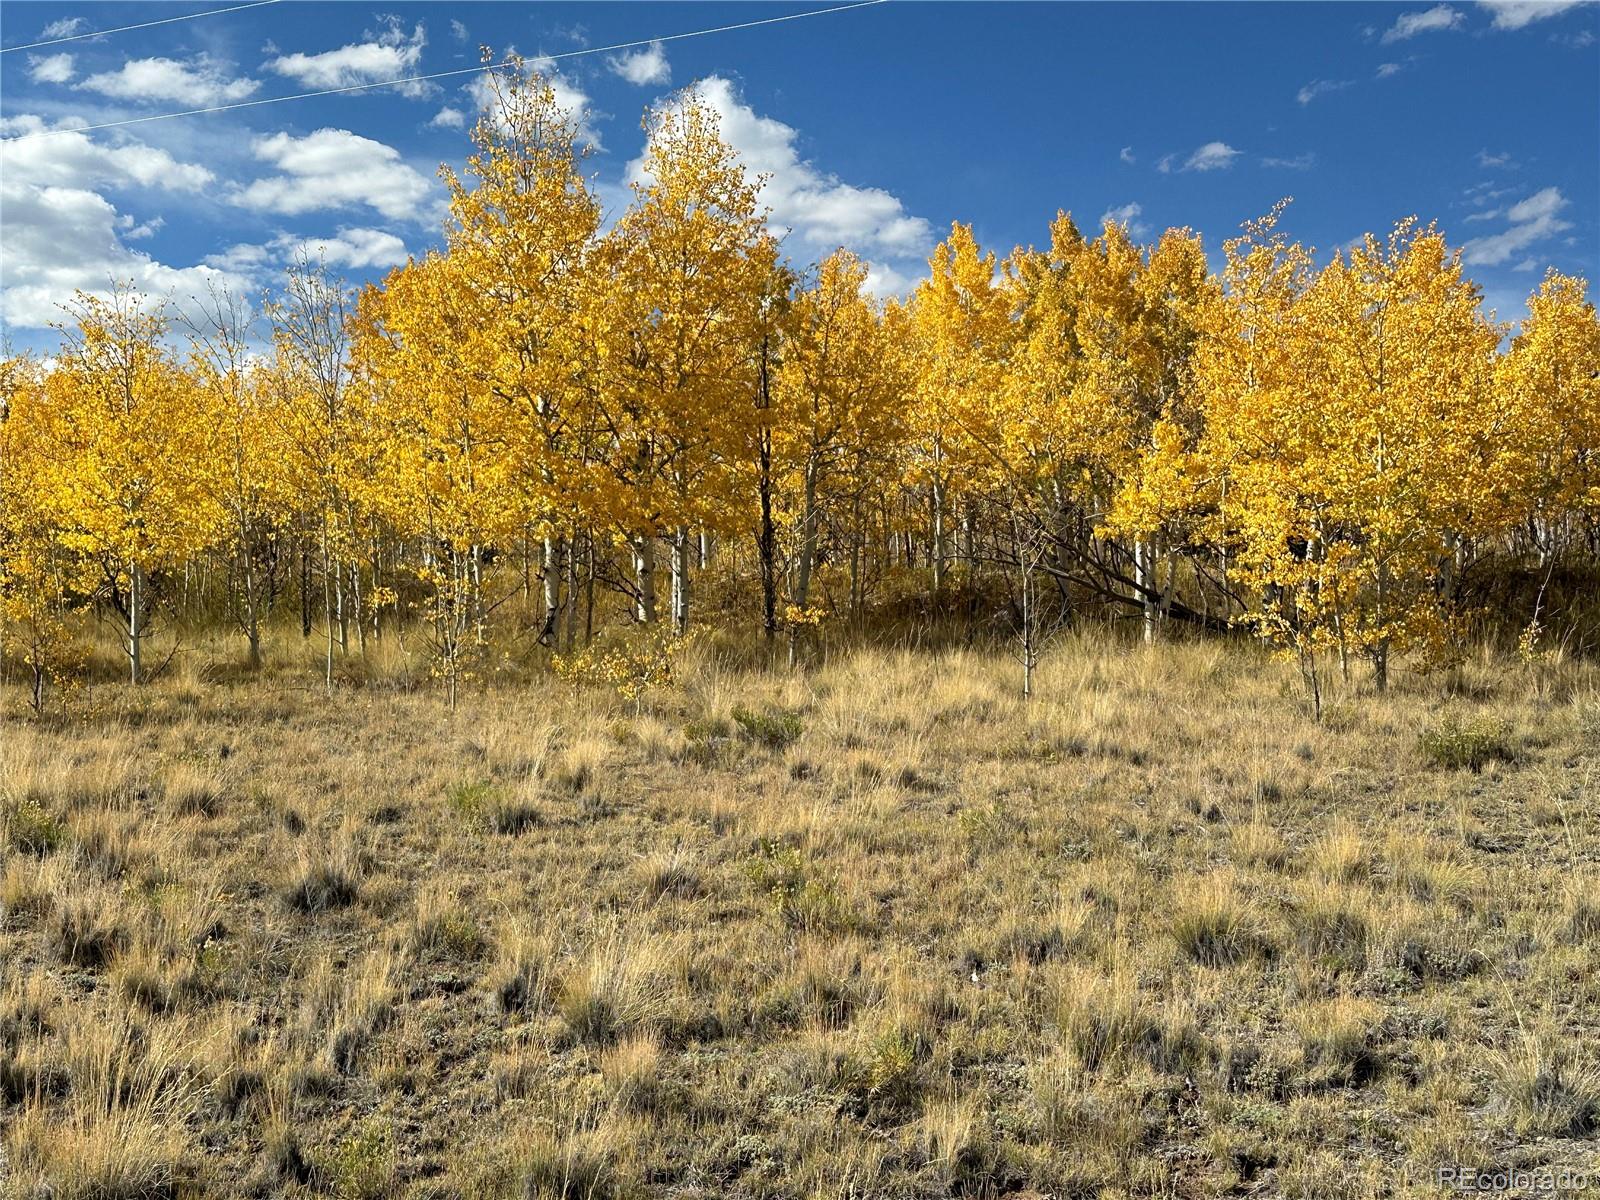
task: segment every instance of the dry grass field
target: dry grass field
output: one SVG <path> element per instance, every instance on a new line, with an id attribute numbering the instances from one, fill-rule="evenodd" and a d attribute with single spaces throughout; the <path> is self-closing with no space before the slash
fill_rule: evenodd
<path id="1" fill-rule="evenodd" d="M 1084 637 L 1053 646 L 1028 704 L 1003 653 L 859 651 L 804 674 L 753 671 L 703 645 L 673 686 L 633 703 L 537 678 L 484 687 L 451 711 L 396 660 L 323 695 L 313 666 L 281 665 L 252 680 L 198 651 L 149 687 L 90 686 L 63 719 L 25 723 L 17 692 L 0 740 L 0 1096 L 9 1184 L 20 1197 L 272 1196 L 435 1197 L 1428 1196 L 1438 1167 L 1600 1170 L 1600 671 L 1482 659 L 1450 679 L 1402 677 L 1386 697 L 1350 690 L 1314 723 L 1294 672 L 1245 646 L 1174 644 L 1147 650 Z"/>

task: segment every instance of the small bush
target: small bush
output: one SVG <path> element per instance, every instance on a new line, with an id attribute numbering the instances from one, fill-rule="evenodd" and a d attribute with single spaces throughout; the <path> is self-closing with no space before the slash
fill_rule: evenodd
<path id="1" fill-rule="evenodd" d="M 601 1058 L 601 1070 L 616 1104 L 624 1110 L 643 1113 L 653 1110 L 658 1104 L 661 1089 L 660 1070 L 661 1055 L 660 1044 L 653 1034 L 646 1032 L 630 1036 L 605 1052 Z"/>
<path id="2" fill-rule="evenodd" d="M 31 797 L 24 797 L 4 805 L 2 826 L 5 845 L 20 852 L 42 855 L 51 852 L 60 846 L 64 838 L 64 829 L 58 820 L 37 800 Z"/>
<path id="3" fill-rule="evenodd" d="M 758 891 L 766 896 L 776 915 L 790 928 L 809 931 L 844 930 L 856 925 L 854 913 L 831 881 L 820 877 L 797 849 L 766 839 L 746 866 L 746 874 Z"/>
<path id="4" fill-rule="evenodd" d="M 539 824 L 543 818 L 537 805 L 514 796 L 505 789 L 487 782 L 472 782 L 456 785 L 447 792 L 447 804 L 470 826 L 496 834 L 515 836 Z"/>
<path id="5" fill-rule="evenodd" d="M 737 705 L 732 712 L 733 719 L 741 730 L 745 738 L 770 750 L 781 751 L 796 743 L 804 732 L 803 721 L 798 713 L 785 710 L 773 710 L 765 712 L 756 712 Z"/>
<path id="6" fill-rule="evenodd" d="M 327 1173 L 338 1200 L 380 1200 L 393 1194 L 396 1168 L 392 1132 L 386 1123 L 374 1119 L 365 1124 L 339 1143 L 328 1166 Z"/>
<path id="7" fill-rule="evenodd" d="M 463 961 L 472 961 L 482 956 L 487 946 L 487 939 L 478 923 L 464 906 L 441 890 L 429 889 L 418 900 L 409 938 L 411 952 L 420 957 L 431 955 Z"/>
<path id="8" fill-rule="evenodd" d="M 1444 769 L 1467 769 L 1477 774 L 1492 761 L 1511 761 L 1514 757 L 1508 726 L 1501 720 L 1485 716 L 1463 721 L 1453 712 L 1420 736 L 1419 743 L 1423 755 L 1433 764 Z"/>

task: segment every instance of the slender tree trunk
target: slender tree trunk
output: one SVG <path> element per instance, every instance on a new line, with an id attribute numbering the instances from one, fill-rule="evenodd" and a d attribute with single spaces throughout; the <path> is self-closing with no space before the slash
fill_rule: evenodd
<path id="1" fill-rule="evenodd" d="M 562 642 L 564 653 L 571 654 L 575 646 L 578 606 L 579 572 L 578 533 L 574 530 L 566 539 L 566 581 L 564 611 L 564 628 Z"/>
<path id="2" fill-rule="evenodd" d="M 690 597 L 691 579 L 690 574 L 691 538 L 687 527 L 679 525 L 674 532 L 671 557 L 672 593 L 672 617 L 674 633 L 681 636 L 687 632 L 690 616 Z"/>
<path id="3" fill-rule="evenodd" d="M 936 476 L 932 486 L 932 529 L 931 562 L 933 574 L 933 592 L 936 603 L 942 599 L 945 581 L 946 539 L 946 486 L 944 481 Z"/>
<path id="4" fill-rule="evenodd" d="M 310 589 L 311 583 L 311 553 L 303 536 L 299 544 L 299 588 L 301 604 L 301 626 L 303 639 L 309 639 L 313 630 L 312 602 Z"/>
<path id="5" fill-rule="evenodd" d="M 1141 537 L 1135 539 L 1133 547 L 1136 583 L 1142 610 L 1143 639 L 1147 645 L 1155 641 L 1157 618 L 1157 603 L 1153 593 L 1154 589 L 1153 547 L 1148 539 Z"/>
<path id="6" fill-rule="evenodd" d="M 544 540 L 542 552 L 543 564 L 542 577 L 544 616 L 542 639 L 547 639 L 553 646 L 558 641 L 562 599 L 562 581 L 564 566 L 562 538 L 553 534 L 547 534 Z"/>
<path id="7" fill-rule="evenodd" d="M 635 536 L 634 541 L 634 557 L 638 594 L 636 610 L 637 620 L 646 625 L 653 625 L 656 620 L 656 584 L 655 580 L 656 558 L 656 540 L 653 534 L 648 533 Z"/>
<path id="8" fill-rule="evenodd" d="M 130 574 L 129 600 L 127 620 L 127 640 L 126 645 L 130 668 L 130 682 L 136 685 L 142 682 L 142 645 L 144 636 L 145 580 L 143 568 L 137 563 L 132 566 Z"/>
<path id="9" fill-rule="evenodd" d="M 796 607 L 804 612 L 809 606 L 809 591 L 817 541 L 816 525 L 817 521 L 816 503 L 817 473 L 815 461 L 807 463 L 802 496 L 801 535 L 793 588 L 793 601 Z M 797 666 L 800 623 L 791 625 L 789 644 L 789 664 L 791 668 Z"/>

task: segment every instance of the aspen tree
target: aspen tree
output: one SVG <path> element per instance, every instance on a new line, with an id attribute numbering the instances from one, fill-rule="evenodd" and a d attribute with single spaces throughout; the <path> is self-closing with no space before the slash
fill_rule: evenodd
<path id="1" fill-rule="evenodd" d="M 993 442 L 994 399 L 999 393 L 1010 329 L 1005 297 L 1000 287 L 995 255 L 981 251 L 970 227 L 957 223 L 930 258 L 930 276 L 915 291 L 911 306 L 921 365 L 915 397 L 915 423 L 922 448 L 916 478 L 929 488 L 934 599 L 943 594 L 948 560 L 948 524 L 957 499 L 977 486 L 974 474 L 985 462 L 974 443 Z"/>
<path id="2" fill-rule="evenodd" d="M 716 112 L 691 90 L 646 115 L 647 144 L 632 203 L 607 238 L 609 360 L 613 373 L 606 399 L 615 475 L 625 493 L 618 524 L 635 551 L 639 620 L 655 620 L 655 542 L 660 535 L 670 537 L 673 588 L 672 624 L 681 634 L 689 621 L 691 530 L 726 532 L 738 528 L 737 467 L 756 412 L 748 401 L 758 388 L 752 346 L 759 342 L 764 286 L 775 256 L 759 202 L 759 181 L 749 178 L 719 132 Z"/>
<path id="3" fill-rule="evenodd" d="M 76 325 L 67 329 L 62 355 L 43 383 L 47 402 L 53 409 L 47 453 L 54 463 L 45 496 L 62 546 L 95 566 L 98 595 L 117 626 L 132 683 L 145 677 L 144 654 L 162 574 L 180 567 L 215 538 L 222 517 L 208 479 L 213 464 L 203 450 L 207 441 L 195 395 L 163 341 L 169 327 L 163 307 L 149 303 L 128 285 L 117 285 L 106 298 L 79 293 L 74 306 Z"/>
<path id="4" fill-rule="evenodd" d="M 789 518 L 794 540 L 789 657 L 791 667 L 797 663 L 801 632 L 808 625 L 812 583 L 825 519 L 844 516 L 835 511 L 862 494 L 856 484 L 884 487 L 891 480 L 888 470 L 874 469 L 875 456 L 890 456 L 903 437 L 902 407 L 911 382 L 902 339 L 890 330 L 865 293 L 868 266 L 847 250 L 838 250 L 822 262 L 811 285 L 800 290 L 794 302 L 780 374 L 780 387 L 785 397 L 784 419 L 778 429 L 778 453 L 791 477 L 786 490 L 792 497 Z M 849 529 L 854 576 L 859 570 L 856 519 L 840 521 Z"/>
<path id="5" fill-rule="evenodd" d="M 225 548 L 231 570 L 230 600 L 237 624 L 245 638 L 250 669 L 261 667 L 261 629 L 275 600 L 286 564 L 286 534 L 292 499 L 287 467 L 288 452 L 280 406 L 284 397 L 266 368 L 253 360 L 251 315 L 244 299 L 217 287 L 184 322 L 190 334 L 190 373 L 206 434 L 216 500 L 227 517 Z"/>
<path id="6" fill-rule="evenodd" d="M 600 221 L 599 206 L 582 171 L 587 151 L 548 81 L 527 73 L 520 59 L 513 58 L 509 70 L 486 73 L 490 100 L 473 131 L 474 148 L 463 177 L 441 170 L 450 195 L 451 220 L 445 232 L 449 269 L 469 284 L 456 294 L 469 309 L 456 333 L 468 375 L 505 414 L 506 451 L 510 456 L 508 484 L 519 492 L 526 527 L 540 540 L 545 623 L 541 639 L 554 644 L 563 613 L 570 636 L 577 614 L 570 576 L 576 571 L 576 541 L 582 520 L 604 504 L 595 470 L 600 449 L 592 402 L 597 364 L 591 322 L 605 311 L 591 294 L 601 281 L 592 252 Z"/>

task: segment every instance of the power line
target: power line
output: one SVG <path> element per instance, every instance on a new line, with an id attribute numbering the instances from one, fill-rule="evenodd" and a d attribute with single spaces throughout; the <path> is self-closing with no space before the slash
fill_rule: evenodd
<path id="1" fill-rule="evenodd" d="M 203 12 L 166 18 L 104 30 L 81 33 L 17 46 L 0 48 L 0 54 L 16 51 L 35 49 L 68 42 L 145 28 L 278 3 L 281 0 L 252 0 L 252 2 Z"/>
<path id="2" fill-rule="evenodd" d="M 503 69 L 518 60 L 509 59 L 495 63 L 281 96 L 144 116 L 82 126 L 41 131 L 0 140 L 0 146 L 70 133 L 83 133 L 128 126 L 172 118 L 206 114 L 432 80 Z M 552 54 L 535 56 L 536 61 L 554 61 L 601 53 L 613 52 L 661 43 L 763 26 L 884 4 L 889 0 L 859 0 L 849 4 L 722 26 Z"/>

